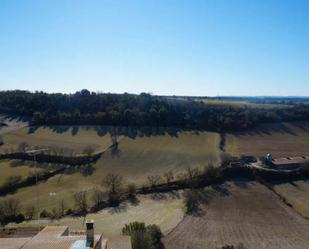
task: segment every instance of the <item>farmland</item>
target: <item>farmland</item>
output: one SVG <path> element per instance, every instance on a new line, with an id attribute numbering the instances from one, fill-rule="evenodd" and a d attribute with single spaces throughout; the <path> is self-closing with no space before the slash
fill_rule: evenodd
<path id="1" fill-rule="evenodd" d="M 163 239 L 166 249 L 173 249 L 192 248 L 199 249 L 214 249 L 220 246 L 228 244 L 236 245 L 242 243 L 246 248 L 253 249 L 257 248 L 264 249 L 304 249 L 309 248 L 309 226 L 308 221 L 297 214 L 290 208 L 283 204 L 277 196 L 264 186 L 255 182 L 227 182 L 223 185 L 219 186 L 219 191 L 210 189 L 204 189 L 207 194 L 211 196 L 208 202 L 202 206 L 202 213 L 195 216 L 186 216 L 180 224 Z"/>
<path id="2" fill-rule="evenodd" d="M 309 123 L 301 122 L 303 123 L 279 123 L 263 125 L 251 130 L 241 132 L 227 133 L 226 140 L 226 151 L 234 155 L 243 155 L 264 156 L 268 153 L 271 153 L 275 157 L 300 156 L 309 155 Z"/>
<path id="3" fill-rule="evenodd" d="M 166 249 L 198 248 L 213 249 L 223 245 L 243 243 L 247 248 L 288 249 L 309 249 L 309 224 L 301 215 L 308 217 L 308 183 L 300 181 L 293 183 L 279 184 L 274 187 L 275 191 L 294 207 L 289 207 L 273 192 L 259 183 L 235 181 L 203 189 L 207 200 L 202 204 L 200 213 L 196 216 L 184 216 L 183 198 L 181 192 L 155 196 L 139 196 L 136 203 L 125 202 L 116 208 L 109 208 L 85 216 L 96 221 L 96 231 L 110 236 L 119 235 L 123 226 L 133 221 L 139 221 L 160 226 L 165 235 L 163 241 Z M 122 176 L 125 184 L 134 183 L 138 186 L 148 183 L 147 176 L 163 176 L 164 172 L 172 171 L 176 179 L 190 167 L 202 169 L 210 163 L 219 165 L 220 143 L 220 134 L 216 132 L 202 131 L 188 131 L 177 129 L 140 129 L 92 126 L 44 126 L 40 127 L 18 127 L 2 134 L 4 145 L 0 147 L 2 152 L 16 149 L 20 143 L 25 142 L 32 146 L 58 148 L 64 152 L 71 151 L 81 154 L 87 146 L 92 146 L 96 152 L 103 152 L 101 158 L 92 164 L 69 169 L 38 184 L 39 195 L 38 202 L 40 210 L 50 211 L 64 201 L 66 209 L 74 208 L 73 194 L 86 189 L 90 206 L 92 202 L 91 195 L 96 187 L 105 190 L 101 185 L 103 177 L 111 172 Z M 263 125 L 251 131 L 238 133 L 226 133 L 225 150 L 234 155 L 242 154 L 259 156 L 269 152 L 277 156 L 298 155 L 309 154 L 309 123 L 283 123 Z M 33 162 L 0 161 L 0 166 L 3 173 L 0 179 L 0 186 L 10 176 L 19 176 L 23 179 L 33 172 Z M 18 189 L 13 193 L 0 198 L 1 200 L 13 197 L 22 201 L 22 208 L 27 208 L 36 203 L 37 191 L 35 185 Z M 67 216 L 57 220 L 40 220 L 40 224 L 59 225 L 67 225 L 74 230 L 84 230 L 84 218 Z M 35 225 L 35 221 L 23 222 L 21 226 Z M 118 141 L 117 147 L 111 148 L 114 138 Z M 39 170 L 49 167 L 39 163 Z"/>
<path id="4" fill-rule="evenodd" d="M 294 209 L 302 215 L 307 218 L 309 218 L 309 182 L 307 181 L 297 181 L 293 182 L 281 184 L 278 184 L 274 186 L 274 190 L 283 198 L 284 198 L 287 203 L 293 206 Z"/>

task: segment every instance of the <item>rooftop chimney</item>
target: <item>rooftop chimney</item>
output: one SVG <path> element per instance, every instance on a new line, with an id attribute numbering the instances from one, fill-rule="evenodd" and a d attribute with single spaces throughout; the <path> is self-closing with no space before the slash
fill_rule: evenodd
<path id="1" fill-rule="evenodd" d="M 87 245 L 91 247 L 93 247 L 94 243 L 94 220 L 86 220 L 86 235 Z"/>

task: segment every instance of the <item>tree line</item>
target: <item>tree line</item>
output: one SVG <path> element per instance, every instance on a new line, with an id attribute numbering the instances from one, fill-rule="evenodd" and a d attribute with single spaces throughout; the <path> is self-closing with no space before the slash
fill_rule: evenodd
<path id="1" fill-rule="evenodd" d="M 125 94 L 97 93 L 88 91 L 84 89 L 73 94 L 69 94 L 55 93 L 51 94 L 43 92 L 31 92 L 18 90 L 12 91 L 0 91 L 0 112 L 11 114 L 29 116 L 33 125 L 104 125 L 127 126 L 138 126 L 174 127 L 215 130 L 217 131 L 228 130 L 240 130 L 252 127 L 259 123 L 285 121 L 300 121 L 309 120 L 309 105 L 297 102 L 292 102 L 291 105 L 282 105 L 275 108 L 259 108 L 249 105 L 245 108 L 241 107 L 224 105 L 210 105 L 198 100 L 191 100 L 171 99 L 144 93 L 138 95 L 123 93 Z"/>

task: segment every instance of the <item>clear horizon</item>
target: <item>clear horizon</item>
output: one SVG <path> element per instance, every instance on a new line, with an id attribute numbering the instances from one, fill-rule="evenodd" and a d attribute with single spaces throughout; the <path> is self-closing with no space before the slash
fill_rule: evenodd
<path id="1" fill-rule="evenodd" d="M 2 0 L 0 6 L 0 90 L 24 89 L 34 91 L 73 93 L 82 89 L 93 91 L 117 93 L 134 93 L 149 92 L 155 95 L 201 96 L 264 96 L 305 97 L 309 95 L 309 2 L 305 0 L 268 0 L 254 1 L 236 0 L 232 1 L 216 0 L 177 1 L 173 0 L 144 1 L 138 0 L 119 1 L 103 0 L 82 1 L 78 0 L 48 0 L 44 1 L 24 0 Z"/>

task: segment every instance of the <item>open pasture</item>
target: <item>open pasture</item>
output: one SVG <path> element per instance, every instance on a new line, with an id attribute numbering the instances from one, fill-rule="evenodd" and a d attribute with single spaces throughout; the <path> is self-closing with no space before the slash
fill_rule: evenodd
<path id="1" fill-rule="evenodd" d="M 201 210 L 196 216 L 186 216 L 163 240 L 166 249 L 185 249 L 189 248 L 200 249 L 215 249 L 224 245 L 237 245 L 241 242 L 248 249 L 309 249 L 309 222 L 283 203 L 274 193 L 261 184 L 254 182 L 239 182 L 228 182 L 216 188 L 218 193 L 214 194 L 207 203 L 202 205 Z"/>
<path id="2" fill-rule="evenodd" d="M 88 127 L 88 126 L 50 126 L 46 127 L 25 127 L 15 130 L 2 135 L 4 144 L 1 148 L 1 150 L 9 149 L 16 150 L 19 144 L 25 142 L 32 146 L 36 146 L 57 148 L 61 149 L 74 151 L 78 153 L 82 152 L 87 146 L 91 146 L 98 151 L 103 151 L 111 145 L 111 139 L 109 133 L 104 131 L 100 127 L 92 126 Z"/>
<path id="3" fill-rule="evenodd" d="M 219 134 L 211 132 L 180 132 L 175 135 L 166 135 L 137 137 L 135 138 L 123 137 L 120 141 L 117 150 L 103 154 L 102 158 L 98 161 L 96 166 L 98 171 L 102 175 L 109 172 L 113 172 L 121 175 L 129 181 L 137 183 L 141 183 L 146 181 L 147 176 L 152 175 L 161 175 L 170 170 L 176 175 L 184 171 L 189 167 L 194 168 L 203 168 L 210 162 L 217 163 L 219 159 Z"/>
<path id="4" fill-rule="evenodd" d="M 139 134 L 132 132 L 119 132 L 118 141 L 118 145 L 116 149 L 107 149 L 99 160 L 94 164 L 77 168 L 76 169 L 53 177 L 39 184 L 39 202 L 41 209 L 45 209 L 50 210 L 58 205 L 64 199 L 67 206 L 72 207 L 73 203 L 72 197 L 75 192 L 101 187 L 102 178 L 109 173 L 120 174 L 123 178 L 125 186 L 128 183 L 134 183 L 140 186 L 145 183 L 148 183 L 147 177 L 155 175 L 163 176 L 164 172 L 173 171 L 175 177 L 179 174 L 184 172 L 188 167 L 194 168 L 198 167 L 202 169 L 210 162 L 218 163 L 219 151 L 219 134 L 212 132 L 193 132 L 186 131 L 167 132 L 148 133 L 144 132 Z M 76 135 L 72 135 L 70 129 L 64 133 L 58 133 L 46 128 L 40 128 L 31 134 L 25 133 L 27 130 L 17 131 L 34 144 L 55 144 L 58 146 L 65 144 L 72 147 L 81 145 L 78 142 L 80 139 L 84 147 L 86 142 L 91 145 L 98 145 L 102 149 L 109 146 L 111 142 L 110 135 L 106 134 L 103 136 L 96 135 L 96 131 L 92 129 L 86 130 L 81 128 Z M 36 196 L 35 186 L 30 186 L 18 190 L 13 194 L 6 197 L 15 197 L 22 200 L 25 206 L 30 205 L 35 202 Z M 11 141 L 17 140 L 16 131 L 12 134 L 6 134 L 13 137 Z"/>
<path id="5" fill-rule="evenodd" d="M 301 122 L 303 123 L 279 123 L 263 125 L 251 130 L 240 132 L 228 133 L 226 136 L 226 151 L 234 155 L 251 155 L 259 157 L 264 156 L 268 153 L 270 153 L 275 157 L 302 156 L 309 156 L 309 123 Z"/>

